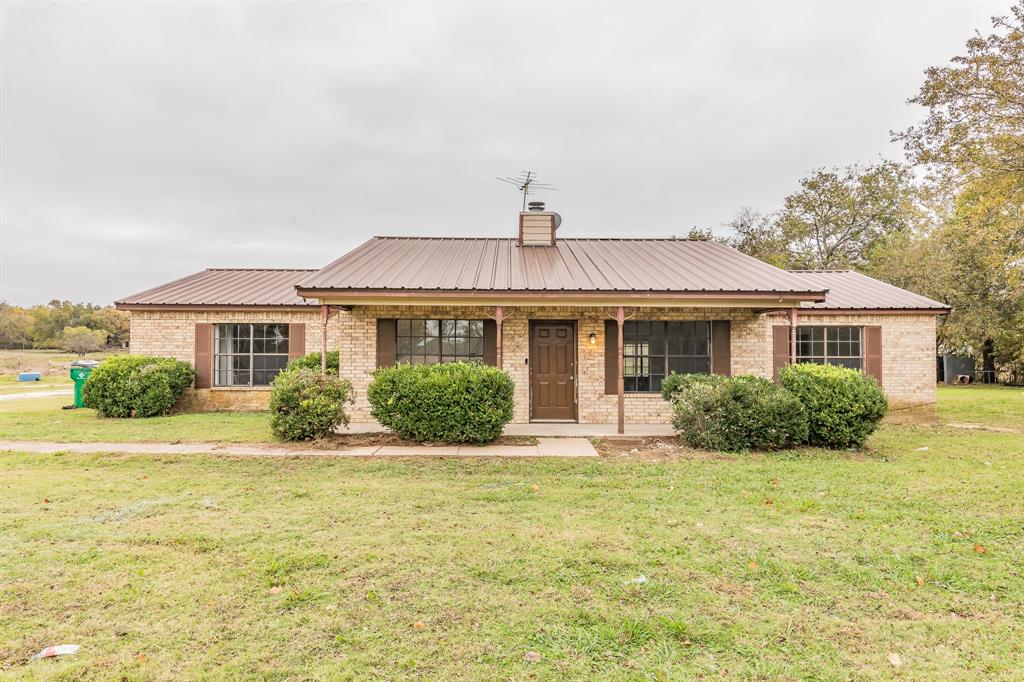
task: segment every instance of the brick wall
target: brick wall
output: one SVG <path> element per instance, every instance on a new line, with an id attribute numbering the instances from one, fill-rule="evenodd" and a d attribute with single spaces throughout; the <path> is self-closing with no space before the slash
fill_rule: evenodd
<path id="1" fill-rule="evenodd" d="M 171 357 L 194 364 L 195 328 L 196 323 L 255 323 L 306 324 L 305 344 L 306 352 L 318 351 L 321 346 L 320 312 L 318 307 L 308 311 L 248 311 L 240 312 L 218 311 L 132 311 L 130 315 L 130 351 L 134 354 Z M 248 388 L 188 389 L 176 408 L 185 411 L 239 411 L 266 410 L 269 402 L 269 387 Z M 333 313 L 332 323 L 336 324 L 337 313 Z"/>
<path id="2" fill-rule="evenodd" d="M 529 319 L 577 320 L 577 381 L 579 421 L 583 423 L 615 423 L 617 416 L 617 396 L 604 394 L 604 320 L 614 318 L 613 308 L 507 307 L 503 331 L 503 367 L 515 381 L 515 423 L 529 422 Z M 933 315 L 841 315 L 819 316 L 804 314 L 799 323 L 881 325 L 883 342 L 883 386 L 894 409 L 935 404 L 935 320 Z M 356 399 L 351 415 L 354 422 L 371 420 L 366 393 L 376 361 L 376 321 L 378 317 L 456 318 L 485 319 L 493 315 L 493 308 L 422 306 L 359 306 L 350 311 L 332 310 L 328 328 L 328 348 L 341 350 L 341 374 L 354 384 Z M 198 322 L 306 322 L 306 352 L 319 351 L 321 335 L 319 309 L 304 312 L 198 312 L 140 311 L 131 313 L 132 352 L 173 357 L 192 362 L 194 346 L 194 325 Z M 772 325 L 788 323 L 785 317 L 740 309 L 672 309 L 639 308 L 631 319 L 688 320 L 731 320 L 732 374 L 772 375 Z M 266 409 L 267 389 L 219 389 L 191 390 L 181 405 L 189 409 Z M 625 405 L 627 423 L 665 423 L 670 417 L 668 405 L 656 394 L 626 394 Z M 589 344 L 589 334 L 596 334 L 596 344 Z"/>

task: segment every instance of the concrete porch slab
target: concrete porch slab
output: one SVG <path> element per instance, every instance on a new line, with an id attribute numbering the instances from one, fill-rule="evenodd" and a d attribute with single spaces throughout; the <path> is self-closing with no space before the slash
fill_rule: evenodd
<path id="1" fill-rule="evenodd" d="M 508 424 L 502 433 L 507 436 L 522 436 L 572 438 L 580 438 L 617 436 L 617 424 L 540 423 L 529 423 L 527 424 Z M 673 436 L 674 432 L 671 424 L 630 424 L 625 427 L 625 437 L 644 437 Z M 338 433 L 374 433 L 387 431 L 375 422 L 351 423 L 348 428 L 340 428 Z"/>

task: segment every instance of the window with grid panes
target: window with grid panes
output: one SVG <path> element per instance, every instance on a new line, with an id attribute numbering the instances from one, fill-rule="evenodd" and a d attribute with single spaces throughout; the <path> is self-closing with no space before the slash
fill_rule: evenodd
<path id="1" fill-rule="evenodd" d="M 288 363 L 288 336 L 289 328 L 287 324 L 219 324 L 214 326 L 214 386 L 222 387 L 243 386 L 267 386 Z"/>
<path id="2" fill-rule="evenodd" d="M 625 392 L 660 392 L 663 379 L 670 373 L 710 373 L 710 323 L 705 321 L 639 321 L 626 321 L 623 330 L 623 363 Z"/>
<path id="3" fill-rule="evenodd" d="M 464 361 L 483 361 L 483 330 L 484 324 L 482 320 L 455 320 L 399 319 L 397 323 L 396 350 L 396 363 L 429 364 Z"/>
<path id="4" fill-rule="evenodd" d="M 833 364 L 863 371 L 863 359 L 862 328 L 849 326 L 797 326 L 797 362 L 821 364 Z"/>

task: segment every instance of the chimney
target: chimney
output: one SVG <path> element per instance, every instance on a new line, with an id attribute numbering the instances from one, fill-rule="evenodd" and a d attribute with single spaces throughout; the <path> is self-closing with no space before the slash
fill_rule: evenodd
<path id="1" fill-rule="evenodd" d="M 561 217 L 555 212 L 546 211 L 544 202 L 530 202 L 528 211 L 519 213 L 519 234 L 518 245 L 523 246 L 554 246 L 556 239 L 556 231 L 561 222 Z"/>

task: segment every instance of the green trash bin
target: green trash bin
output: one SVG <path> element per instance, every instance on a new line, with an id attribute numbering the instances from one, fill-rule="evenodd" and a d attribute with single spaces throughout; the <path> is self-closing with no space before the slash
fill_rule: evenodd
<path id="1" fill-rule="evenodd" d="M 84 407 L 83 396 L 83 388 L 89 376 L 93 370 L 99 363 L 91 360 L 82 360 L 72 363 L 70 370 L 70 377 L 74 382 L 74 408 L 80 408 Z"/>

